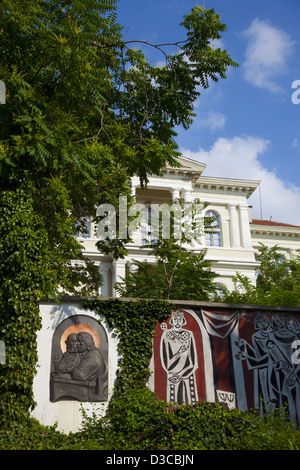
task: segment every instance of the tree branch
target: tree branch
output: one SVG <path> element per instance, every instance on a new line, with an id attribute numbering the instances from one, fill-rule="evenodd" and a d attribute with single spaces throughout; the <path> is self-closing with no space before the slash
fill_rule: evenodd
<path id="1" fill-rule="evenodd" d="M 103 115 L 101 118 L 101 126 L 97 133 L 94 136 L 85 138 L 75 141 L 73 141 L 74 144 L 83 142 L 89 140 L 96 140 L 99 135 L 103 130 L 109 139 L 110 139 L 110 137 L 106 131 L 105 128 L 103 120 Z"/>
<path id="2" fill-rule="evenodd" d="M 103 49 L 115 47 L 119 47 L 121 48 L 125 46 L 125 48 L 127 44 L 136 43 L 140 43 L 148 45 L 155 48 L 159 50 L 166 56 L 167 56 L 166 52 L 162 49 L 162 47 L 167 46 L 176 46 L 181 48 L 180 44 L 186 43 L 187 41 L 186 40 L 174 42 L 175 43 L 168 43 L 154 44 L 147 41 L 141 40 L 129 40 L 131 41 L 126 41 L 121 43 L 109 44 L 100 44 L 94 41 L 89 44 L 92 45 L 101 49 Z"/>
<path id="3" fill-rule="evenodd" d="M 167 295 L 167 299 L 170 300 L 170 296 L 171 292 L 173 277 L 176 270 L 181 257 L 182 251 L 182 247 L 183 241 L 181 240 L 180 244 L 180 248 L 178 256 L 172 271 L 170 275 L 170 277 L 168 277 L 168 274 L 165 262 L 163 260 L 163 266 L 167 282 L 168 288 Z"/>

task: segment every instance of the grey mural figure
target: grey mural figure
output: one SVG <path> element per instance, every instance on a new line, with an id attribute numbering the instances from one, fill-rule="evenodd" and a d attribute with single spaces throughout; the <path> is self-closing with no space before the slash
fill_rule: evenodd
<path id="1" fill-rule="evenodd" d="M 80 360 L 80 355 L 78 349 L 77 334 L 70 334 L 65 342 L 66 344 L 66 352 L 64 353 L 62 358 L 56 366 L 53 376 L 65 376 L 66 378 L 70 378 L 70 375 L 75 366 Z"/>
<path id="2" fill-rule="evenodd" d="M 92 336 L 87 332 L 81 332 L 77 334 L 73 333 L 68 336 L 66 342 L 67 349 L 60 360 L 56 365 L 51 377 L 50 397 L 51 401 L 75 399 L 82 401 L 99 401 L 103 400 L 107 391 L 107 365 L 99 349 L 95 345 Z"/>
<path id="3" fill-rule="evenodd" d="M 269 349 L 274 368 L 274 374 L 276 378 L 276 381 L 274 385 L 274 390 L 277 396 L 278 407 L 282 408 L 286 408 L 293 422 L 300 422 L 299 417 L 300 412 L 299 393 L 299 381 L 295 374 L 295 366 L 292 361 L 292 342 L 299 337 L 295 328 L 295 323 L 290 323 L 289 318 L 284 315 L 275 314 L 272 318 L 272 331 L 267 345 Z"/>
<path id="4" fill-rule="evenodd" d="M 162 365 L 167 375 L 167 401 L 180 404 L 184 403 L 188 404 L 196 402 L 198 399 L 195 377 L 195 372 L 198 367 L 196 350 L 194 337 L 192 332 L 182 328 L 187 323 L 183 312 L 179 311 L 174 311 L 170 321 L 172 328 L 168 330 L 166 323 L 162 324 L 164 331 L 161 339 L 160 348 L 160 356 Z"/>
<path id="5" fill-rule="evenodd" d="M 272 376 L 273 370 L 273 363 L 270 357 L 269 350 L 267 346 L 271 330 L 271 325 L 266 315 L 260 314 L 255 317 L 254 328 L 260 330 L 252 336 L 252 341 L 253 347 L 246 342 L 245 340 L 241 339 L 236 344 L 240 347 L 239 359 L 246 360 L 248 368 L 254 370 L 254 406 L 262 411 L 265 410 L 273 411 L 276 406 L 276 396 L 273 391 L 272 384 L 274 380 Z"/>
<path id="6" fill-rule="evenodd" d="M 245 340 L 240 340 L 236 343 L 240 350 L 238 358 L 246 361 L 248 368 L 255 370 L 255 385 L 254 390 L 255 406 L 262 411 L 282 408 L 286 408 L 293 422 L 300 423 L 300 399 L 299 380 L 295 372 L 295 367 L 292 361 L 292 343 L 298 336 L 296 323 L 283 315 L 273 315 L 271 323 L 266 315 L 258 314 L 255 319 L 255 328 L 260 330 L 252 336 L 252 342 L 253 346 L 249 345 Z"/>
<path id="7" fill-rule="evenodd" d="M 77 348 L 80 355 L 80 360 L 75 365 L 71 373 L 72 378 L 75 380 L 83 381 L 95 379 L 98 375 L 103 376 L 106 371 L 106 364 L 105 364 L 99 349 L 95 347 L 92 337 L 88 332 L 83 332 L 78 334 L 77 339 Z"/>

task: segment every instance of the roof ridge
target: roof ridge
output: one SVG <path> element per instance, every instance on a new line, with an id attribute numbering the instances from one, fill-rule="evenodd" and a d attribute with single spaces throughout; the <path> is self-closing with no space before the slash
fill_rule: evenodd
<path id="1" fill-rule="evenodd" d="M 276 226 L 282 226 L 289 227 L 300 228 L 300 226 L 296 225 L 279 222 L 274 221 L 270 220 L 258 219 L 252 219 L 251 224 L 263 225 Z"/>

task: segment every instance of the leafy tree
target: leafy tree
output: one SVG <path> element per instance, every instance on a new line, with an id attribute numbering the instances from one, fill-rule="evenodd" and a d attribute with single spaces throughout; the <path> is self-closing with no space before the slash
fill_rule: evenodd
<path id="1" fill-rule="evenodd" d="M 269 247 L 262 244 L 258 250 L 257 259 L 260 263 L 260 267 L 257 274 L 256 285 L 251 282 L 249 278 L 238 273 L 235 278 L 237 285 L 237 290 L 232 292 L 224 290 L 223 295 L 217 299 L 224 302 L 265 305 L 270 305 L 288 307 L 300 307 L 300 256 L 295 256 L 292 260 L 288 260 L 280 251 L 279 246 Z"/>
<path id="2" fill-rule="evenodd" d="M 213 282 L 217 275 L 211 271 L 211 262 L 205 258 L 207 251 L 203 249 L 199 252 L 195 252 L 192 248 L 194 243 L 199 241 L 206 228 L 211 226 L 214 218 L 210 217 L 199 218 L 200 214 L 207 205 L 198 202 L 186 203 L 182 200 L 178 200 L 171 208 L 165 207 L 169 215 L 167 220 L 162 213 L 157 223 L 157 232 L 150 230 L 151 235 L 156 236 L 150 245 L 143 245 L 142 249 L 150 249 L 149 254 L 155 256 L 155 264 L 150 264 L 146 261 L 134 260 L 131 269 L 121 283 L 116 283 L 116 288 L 121 295 L 127 297 L 136 297 L 175 300 L 199 300 L 208 301 L 216 288 Z"/>
<path id="3" fill-rule="evenodd" d="M 233 278 L 234 283 L 235 281 L 236 289 L 231 291 L 223 286 L 221 292 L 217 294 L 214 299 L 215 302 L 220 302 L 238 304 L 258 304 L 258 291 L 256 287 L 250 279 L 246 276 L 239 273 L 235 273 L 237 274 Z M 260 303 L 263 304 L 263 302 Z"/>
<path id="4" fill-rule="evenodd" d="M 108 201 L 117 207 L 118 195 L 130 195 L 130 177 L 137 174 L 144 186 L 147 182 L 147 173 L 158 174 L 166 164 L 177 165 L 178 147 L 175 140 L 174 126 L 189 127 L 193 119 L 193 104 L 199 94 L 199 86 L 208 87 L 210 79 L 215 81 L 226 76 L 227 68 L 237 65 L 226 52 L 211 46 L 211 41 L 220 38 L 226 27 L 214 11 L 196 6 L 182 21 L 187 37 L 176 43 L 179 51 L 169 56 L 162 45 L 153 45 L 160 50 L 166 59 L 165 67 L 151 66 L 140 50 L 135 48 L 137 42 L 125 41 L 122 36 L 122 28 L 117 22 L 117 0 L 73 0 L 55 1 L 3 0 L 0 22 L 0 45 L 2 53 L 0 68 L 1 79 L 5 82 L 7 91 L 6 104 L 0 106 L 0 185 L 2 191 L 19 187 L 21 178 L 30 181 L 35 211 L 41 216 L 48 233 L 49 247 L 55 254 L 54 258 L 60 277 L 60 287 L 70 290 L 72 282 L 80 284 L 79 270 L 83 276 L 86 269 L 83 259 L 74 280 L 71 267 L 66 271 L 62 267 L 78 256 L 82 246 L 72 236 L 85 228 L 81 222 L 84 217 L 95 218 L 95 207 Z M 111 243 L 101 240 L 99 250 L 113 251 L 115 256 L 124 256 L 124 242 L 115 239 Z"/>
<path id="5" fill-rule="evenodd" d="M 260 264 L 260 267 L 257 276 L 257 287 L 262 289 L 265 293 L 269 293 L 273 286 L 275 285 L 284 287 L 285 284 L 290 281 L 289 263 L 285 256 L 278 252 L 278 245 L 272 247 L 268 247 L 262 244 L 260 244 L 256 257 Z"/>
<path id="6" fill-rule="evenodd" d="M 265 297 L 269 305 L 278 305 L 296 307 L 300 307 L 300 257 L 296 255 L 291 260 L 286 258 L 280 251 L 280 247 L 276 246 L 271 248 L 261 245 L 257 257 L 258 261 L 260 261 L 260 269 L 257 278 L 257 288 L 261 299 Z"/>
<path id="7" fill-rule="evenodd" d="M 145 261 L 134 260 L 132 270 L 128 273 L 127 277 L 123 279 L 124 283 L 117 283 L 118 292 L 125 297 L 151 298 L 156 299 L 189 300 L 201 300 L 206 301 L 210 300 L 210 294 L 214 292 L 215 288 L 213 282 L 216 274 L 210 270 L 211 264 L 205 257 L 206 251 L 204 250 L 197 254 L 189 251 L 180 244 L 169 240 L 158 240 L 154 245 L 150 254 L 155 256 L 155 264 L 150 264 Z"/>
<path id="8" fill-rule="evenodd" d="M 214 10 L 195 7 L 183 20 L 182 25 L 187 34 L 178 44 L 179 52 L 169 56 L 160 46 L 167 61 L 163 68 L 151 66 L 141 51 L 130 47 L 136 44 L 123 40 L 122 27 L 117 21 L 117 0 L 1 0 L 0 45 L 1 52 L 0 75 L 6 86 L 6 104 L 0 104 L 0 208 L 5 214 L 6 223 L 1 223 L 0 312 L 2 331 L 15 331 L 19 322 L 34 318 L 31 329 L 38 330 L 38 303 L 42 296 L 78 292 L 97 292 L 102 280 L 99 272 L 84 255 L 83 247 L 75 236 L 85 230 L 84 219 L 88 217 L 96 221 L 96 207 L 107 202 L 117 207 L 120 194 L 130 196 L 130 178 L 136 174 L 144 186 L 147 182 L 147 173 L 158 174 L 168 164 L 177 165 L 178 148 L 174 126 L 189 127 L 193 119 L 193 104 L 199 93 L 198 86 L 208 87 L 210 79 L 216 81 L 225 77 L 229 67 L 237 65 L 226 52 L 211 47 L 211 41 L 219 39 L 226 28 Z M 0 391 L 1 398 L 6 397 L 6 404 L 18 403 L 17 397 L 23 397 L 28 406 L 30 400 L 16 369 L 23 339 L 17 335 L 17 343 L 6 348 L 10 360 L 0 372 L 7 377 L 0 382 L 9 388 Z M 116 239 L 111 241 L 99 240 L 99 250 L 112 252 L 115 257 L 124 256 L 126 240 Z M 24 377 L 30 384 L 35 368 L 35 344 L 33 339 L 27 349 L 30 365 Z M 9 330 L 10 318 L 14 318 L 14 328 Z M 29 304 L 25 298 L 34 293 Z M 23 218 L 15 216 L 24 210 Z M 22 234 L 25 243 L 19 242 Z"/>

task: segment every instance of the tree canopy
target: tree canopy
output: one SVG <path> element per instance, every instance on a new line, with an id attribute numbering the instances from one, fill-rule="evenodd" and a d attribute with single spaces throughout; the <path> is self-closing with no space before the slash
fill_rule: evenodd
<path id="1" fill-rule="evenodd" d="M 109 202 L 116 205 L 120 194 L 130 196 L 130 178 L 137 174 L 143 186 L 147 184 L 147 173 L 159 174 L 166 165 L 178 165 L 176 158 L 179 154 L 174 126 L 182 126 L 187 129 L 193 121 L 195 99 L 199 96 L 201 87 L 207 88 L 210 82 L 225 78 L 228 67 L 237 66 L 226 51 L 212 47 L 212 41 L 220 38 L 226 27 L 213 9 L 196 6 L 182 19 L 182 38 L 169 39 L 179 48 L 175 54 L 168 55 L 164 45 L 152 45 L 162 52 L 166 62 L 162 68 L 151 64 L 138 47 L 144 40 L 124 40 L 122 27 L 117 20 L 117 0 L 36 0 L 3 0 L 1 4 L 0 29 L 0 43 L 1 53 L 0 76 L 6 87 L 6 104 L 0 104 L 0 176 L 1 198 L 14 194 L 27 194 L 34 214 L 38 215 L 47 242 L 43 250 L 53 260 L 51 268 L 56 272 L 51 288 L 49 282 L 45 293 L 65 289 L 70 292 L 84 281 L 87 293 L 102 281 L 82 253 L 82 246 L 73 236 L 84 229 L 84 217 L 94 218 L 98 204 Z M 99 242 L 99 250 L 112 250 L 115 256 L 124 256 L 124 241 L 116 240 L 110 244 L 105 241 Z M 71 263 L 73 259 L 82 261 L 75 269 Z"/>
<path id="2" fill-rule="evenodd" d="M 176 243 L 172 240 L 158 240 L 151 249 L 150 254 L 155 256 L 155 264 L 150 264 L 145 261 L 134 260 L 132 268 L 122 284 L 118 282 L 117 287 L 121 295 L 125 297 L 131 297 L 170 300 L 196 300 L 209 301 L 215 289 L 213 282 L 217 275 L 211 269 L 211 264 L 209 260 L 205 259 L 206 251 L 204 250 L 199 253 L 195 253 L 183 247 L 181 243 Z"/>
<path id="3" fill-rule="evenodd" d="M 141 246 L 141 250 L 148 250 L 150 256 L 154 256 L 154 262 L 133 260 L 132 265 L 126 276 L 121 282 L 116 284 L 117 291 L 124 297 L 132 297 L 171 300 L 197 300 L 208 301 L 216 290 L 215 279 L 219 276 L 211 270 L 211 263 L 206 257 L 207 252 L 201 245 L 201 238 L 207 228 L 211 228 L 215 217 L 201 216 L 208 203 L 201 203 L 197 200 L 188 203 L 181 199 L 176 199 L 171 206 L 163 205 L 162 211 L 156 215 L 154 224 L 152 224 L 152 216 L 149 217 L 148 234 L 151 238 L 149 243 Z"/>
<path id="4" fill-rule="evenodd" d="M 237 285 L 237 290 L 232 292 L 224 290 L 223 295 L 219 298 L 222 302 L 276 306 L 300 308 L 300 256 L 296 255 L 290 260 L 283 254 L 278 245 L 271 247 L 261 244 L 257 253 L 257 260 L 260 264 L 259 270 L 257 271 L 256 284 L 253 284 L 247 277 L 237 273 L 235 280 Z"/>

